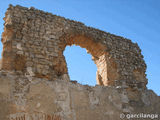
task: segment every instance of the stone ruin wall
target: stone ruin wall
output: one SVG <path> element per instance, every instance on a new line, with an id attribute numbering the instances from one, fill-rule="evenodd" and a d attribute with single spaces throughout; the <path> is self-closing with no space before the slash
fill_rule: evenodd
<path id="1" fill-rule="evenodd" d="M 84 24 L 70 20 L 37 10 L 24 8 L 20 7 L 10 7 L 7 11 L 4 19 L 5 21 L 5 25 L 4 32 L 2 36 L 3 49 L 2 60 L 2 70 L 10 70 L 19 71 L 23 74 L 44 78 L 46 78 L 50 80 L 63 79 L 63 77 L 68 77 L 67 65 L 64 57 L 63 52 L 66 46 L 74 44 L 86 49 L 91 54 L 94 61 L 97 66 L 97 80 L 100 85 L 112 85 L 110 86 L 126 84 L 129 87 L 135 87 L 144 88 L 147 82 L 145 74 L 146 68 L 141 51 L 137 44 L 132 43 L 130 40 L 117 36 L 95 29 L 90 27 L 86 27 Z"/>
<path id="2" fill-rule="evenodd" d="M 160 110 L 158 109 L 160 100 L 156 94 L 146 88 L 147 81 L 145 72 L 146 70 L 146 66 L 140 49 L 136 43 L 132 43 L 131 40 L 89 27 L 86 26 L 82 23 L 70 20 L 38 10 L 32 7 L 28 9 L 20 6 L 12 6 L 11 4 L 6 13 L 4 20 L 4 30 L 2 37 L 3 48 L 0 75 L 0 102 L 0 120 L 7 120 L 5 119 L 14 120 L 40 120 L 38 119 L 47 120 L 104 120 L 108 119 L 119 120 L 120 113 L 126 113 L 147 112 L 160 113 Z M 96 76 L 98 85 L 94 87 L 84 86 L 71 81 L 68 74 L 67 66 L 63 52 L 68 45 L 77 45 L 87 50 L 92 56 L 92 58 L 97 67 L 97 74 Z"/>

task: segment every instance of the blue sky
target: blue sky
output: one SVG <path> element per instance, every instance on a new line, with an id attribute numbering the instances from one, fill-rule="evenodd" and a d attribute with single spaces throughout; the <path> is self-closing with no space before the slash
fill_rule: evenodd
<path id="1" fill-rule="evenodd" d="M 160 6 L 160 0 L 76 0 L 32 0 L 0 0 L 0 35 L 3 31 L 3 23 L 4 23 L 2 19 L 9 4 L 17 5 L 17 4 L 28 7 L 33 6 L 38 9 L 39 9 L 71 19 L 83 22 L 88 26 L 91 26 L 111 33 L 125 37 L 130 39 L 134 42 L 137 42 L 141 49 L 142 49 L 142 53 L 147 64 L 147 68 L 148 88 L 154 90 L 160 96 L 160 76 L 159 78 L 160 72 L 160 46 L 159 48 L 160 42 Z M 74 46 L 72 47 L 67 47 L 64 53 L 68 64 L 69 72 L 70 76 L 72 80 L 76 80 L 83 84 L 87 84 L 94 85 L 96 82 L 96 68 L 95 64 L 91 60 L 91 56 L 86 53 L 85 49 L 78 47 Z M 0 44 L 0 51 L 2 51 L 2 44 Z"/>

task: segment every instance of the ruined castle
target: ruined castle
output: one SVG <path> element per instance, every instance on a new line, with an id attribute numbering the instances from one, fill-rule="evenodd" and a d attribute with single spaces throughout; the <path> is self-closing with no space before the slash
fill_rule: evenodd
<path id="1" fill-rule="evenodd" d="M 10 5 L 6 12 L 4 19 L 4 31 L 2 35 L 3 50 L 2 55 L 0 75 L 0 120 L 113 120 L 128 119 L 127 114 L 139 114 L 143 115 L 148 114 L 160 115 L 160 97 L 156 95 L 153 91 L 146 88 L 147 80 L 145 72 L 146 70 L 146 66 L 139 46 L 128 39 L 105 32 L 91 27 L 87 27 L 82 23 L 74 21 L 39 10 L 32 7 L 28 8 Z M 86 48 L 87 52 L 91 54 L 93 60 L 97 67 L 97 72 L 96 77 L 97 81 L 97 85 L 93 87 L 80 84 L 70 80 L 68 73 L 67 65 L 63 53 L 66 46 L 70 46 L 72 45 L 77 45 L 83 48 Z M 140 120 L 150 120 L 151 117 L 143 118 Z M 135 115 L 133 120 L 139 119 Z"/>

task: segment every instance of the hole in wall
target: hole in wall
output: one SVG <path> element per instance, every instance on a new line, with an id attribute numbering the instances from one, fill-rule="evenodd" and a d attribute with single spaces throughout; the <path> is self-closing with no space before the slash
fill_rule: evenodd
<path id="1" fill-rule="evenodd" d="M 87 52 L 85 48 L 82 48 L 78 46 L 72 45 L 74 46 L 67 46 L 64 51 L 63 53 L 65 57 L 67 63 L 68 71 L 69 75 L 71 80 L 75 80 L 79 83 L 83 85 L 87 85 L 94 86 L 96 85 L 96 73 L 97 69 L 96 65 L 92 59 L 92 56 L 89 54 Z"/>

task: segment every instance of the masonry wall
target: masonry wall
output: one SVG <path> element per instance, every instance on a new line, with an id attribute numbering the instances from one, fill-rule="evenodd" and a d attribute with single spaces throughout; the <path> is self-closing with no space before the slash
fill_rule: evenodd
<path id="1" fill-rule="evenodd" d="M 120 120 L 121 114 L 127 115 L 128 114 L 141 114 L 139 113 L 158 115 L 160 114 L 160 98 L 153 91 L 149 90 L 143 90 L 131 91 L 127 89 L 123 88 L 103 86 L 98 86 L 92 87 L 88 86 L 84 86 L 77 83 L 64 81 L 61 80 L 49 81 L 46 79 L 33 77 L 31 82 L 27 77 L 22 75 L 18 75 L 14 72 L 0 71 L 0 120 Z M 140 118 L 143 120 L 151 120 L 151 118 Z M 127 117 L 124 117 L 123 120 L 127 120 Z"/>
<path id="2" fill-rule="evenodd" d="M 70 20 L 38 10 L 31 8 L 30 9 L 18 6 L 14 7 L 10 6 L 7 11 L 4 19 L 5 21 L 5 25 L 4 32 L 2 36 L 3 49 L 2 70 L 13 70 L 22 72 L 22 74 L 44 78 L 51 80 L 55 80 L 58 78 L 62 79 L 69 80 L 67 67 L 63 52 L 66 46 L 75 44 L 87 49 L 88 53 L 91 54 L 94 61 L 97 66 L 97 83 L 101 85 L 121 86 L 125 85 L 131 88 L 145 88 L 147 82 L 145 72 L 146 68 L 141 51 L 137 44 L 131 42 L 130 40 L 86 26 L 82 23 Z"/>
<path id="3" fill-rule="evenodd" d="M 2 37 L 3 48 L 0 75 L 0 120 L 104 120 L 108 119 L 115 120 L 119 120 L 121 114 L 134 113 L 147 113 L 160 114 L 160 98 L 153 92 L 146 88 L 147 81 L 145 73 L 146 69 L 146 65 L 144 61 L 140 49 L 136 43 L 132 43 L 131 40 L 89 27 L 86 26 L 82 23 L 70 20 L 45 12 L 36 9 L 10 5 L 6 13 L 4 20 L 5 19 L 4 30 Z M 93 60 L 97 66 L 97 86 L 93 87 L 89 86 L 84 86 L 70 80 L 68 73 L 67 66 L 63 52 L 67 45 L 74 45 L 72 44 L 85 48 L 92 56 Z"/>

